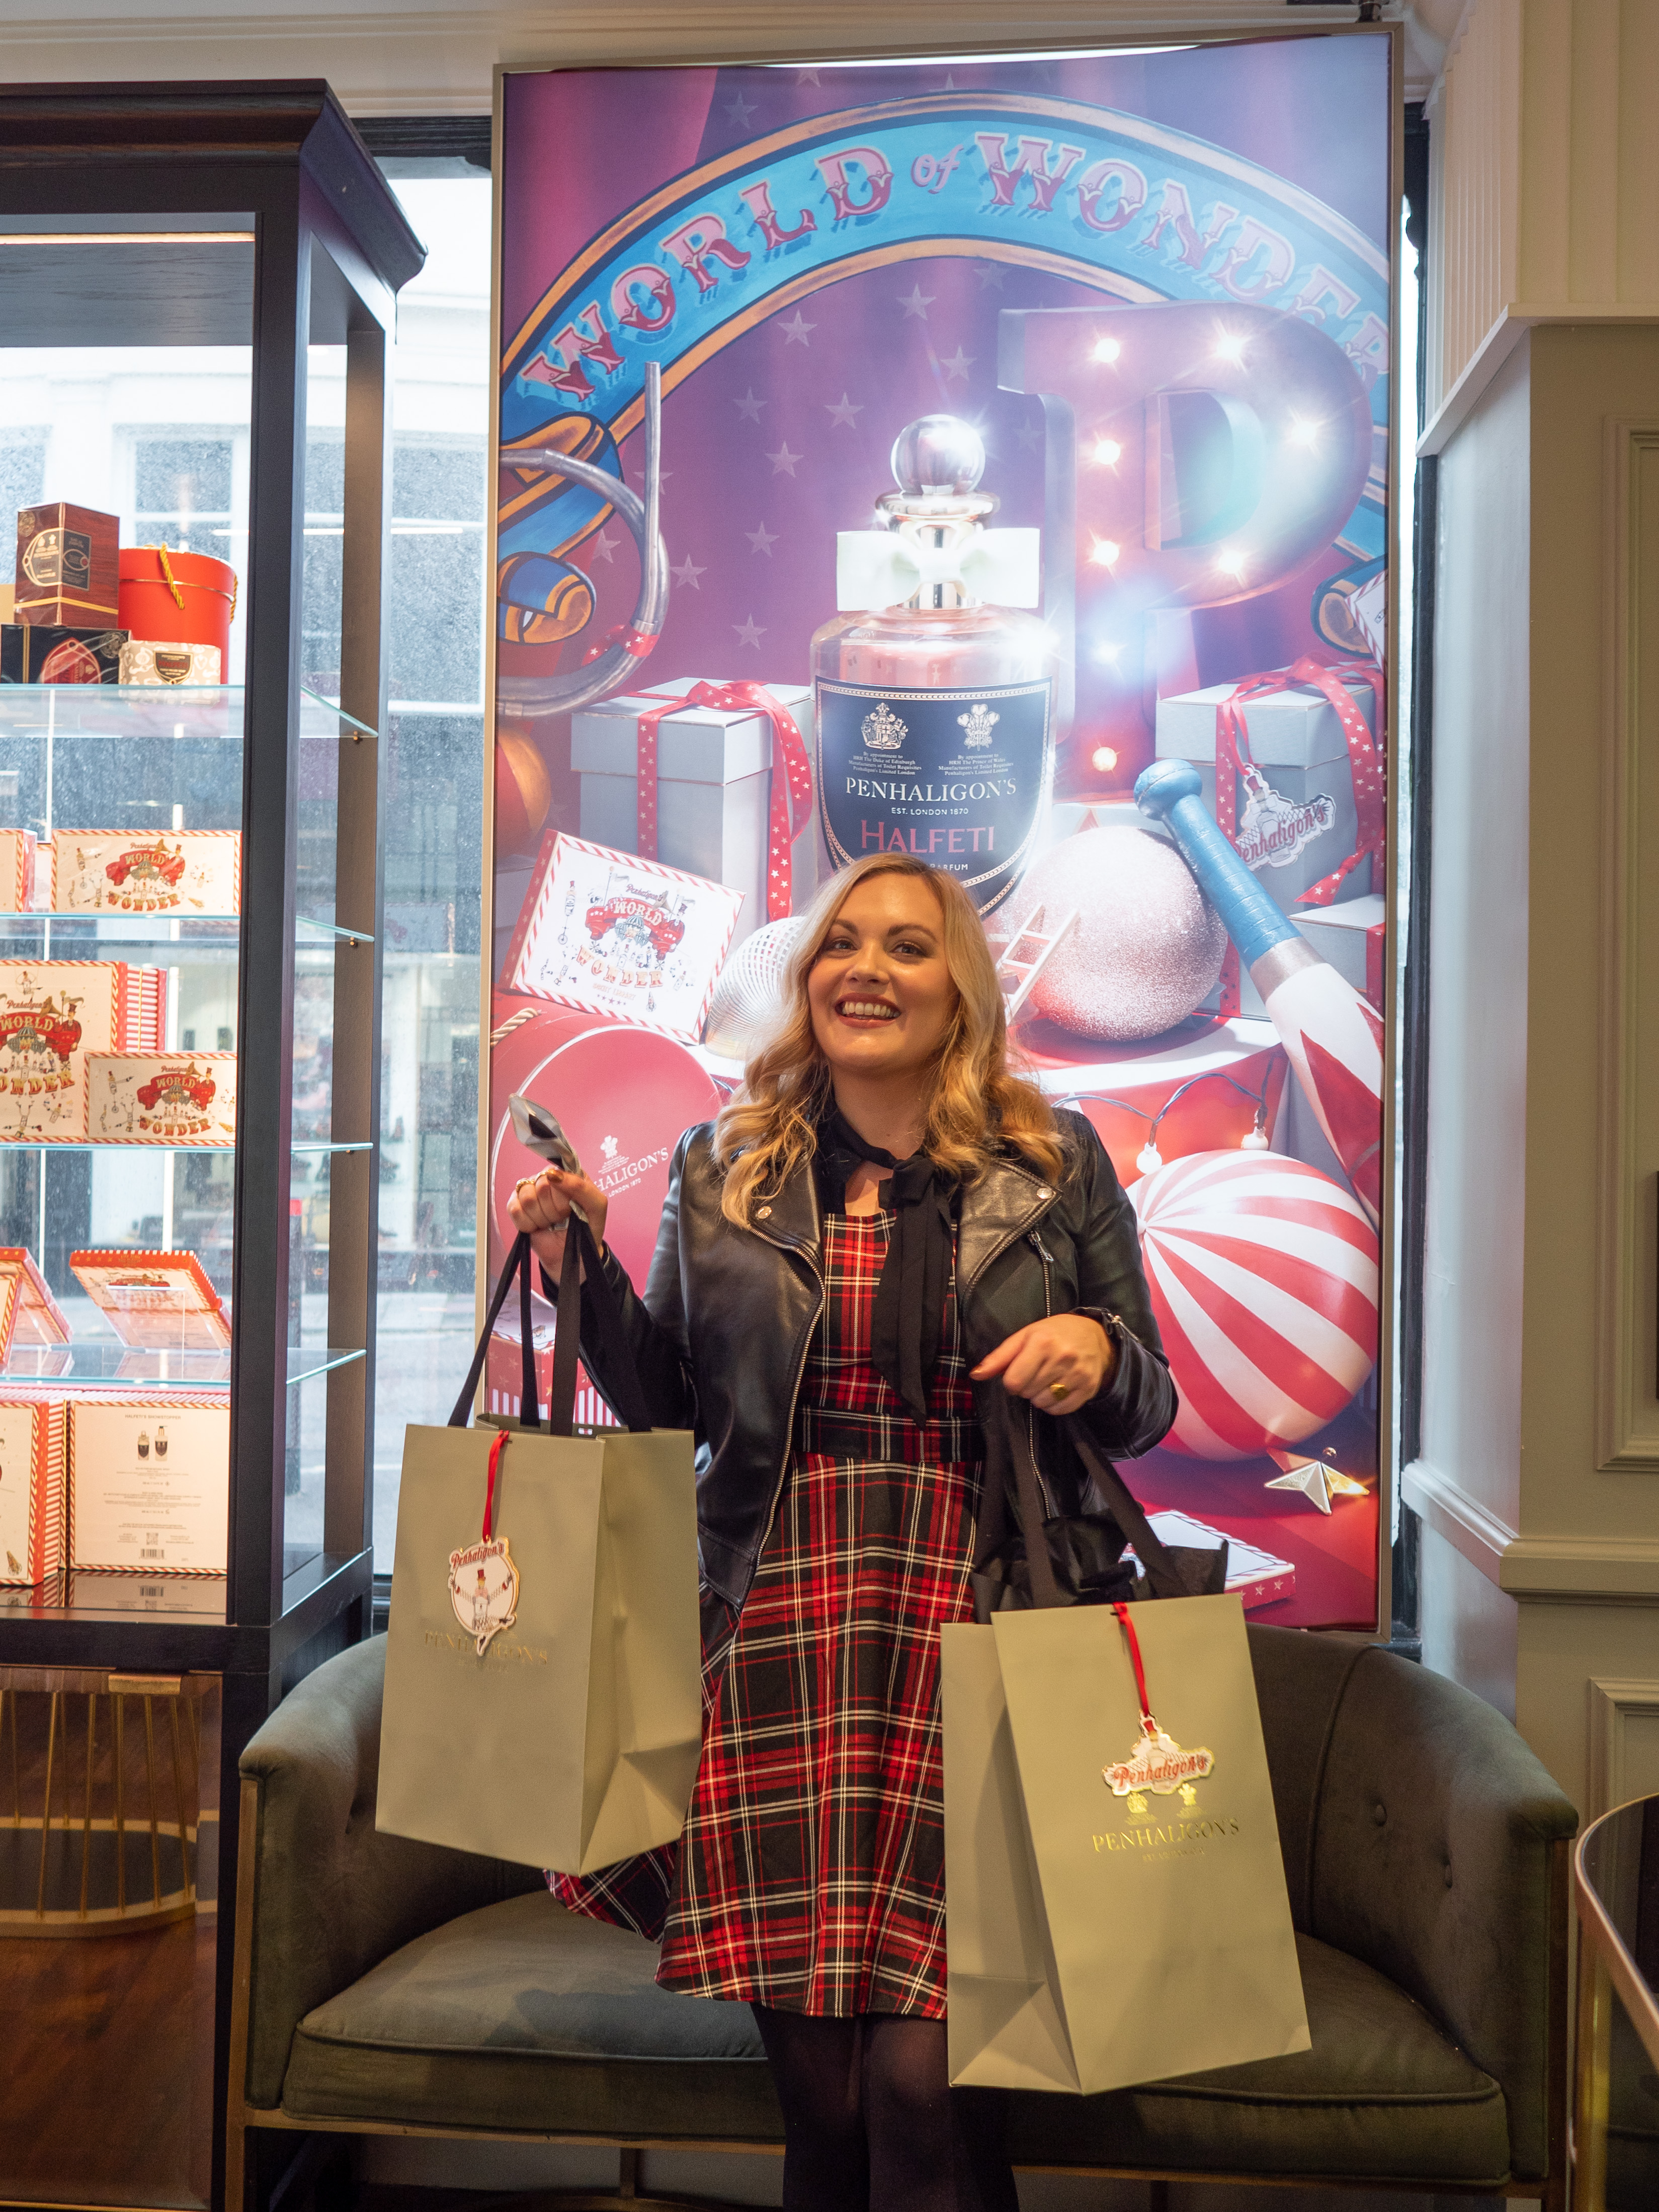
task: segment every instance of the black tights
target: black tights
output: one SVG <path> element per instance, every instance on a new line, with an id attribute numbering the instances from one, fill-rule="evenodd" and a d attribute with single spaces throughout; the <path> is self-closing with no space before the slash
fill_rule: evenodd
<path id="1" fill-rule="evenodd" d="M 756 2004 L 753 2008 L 782 2106 L 786 2126 L 783 2212 L 1018 2212 L 1012 2171 L 1002 2147 L 1002 2100 L 1000 2092 L 949 2088 L 945 2021 L 872 2014 L 845 2018 L 799 2015 Z"/>

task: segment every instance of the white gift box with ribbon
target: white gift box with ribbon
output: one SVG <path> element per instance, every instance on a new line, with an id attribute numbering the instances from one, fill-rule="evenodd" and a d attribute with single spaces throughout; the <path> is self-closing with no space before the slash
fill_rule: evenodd
<path id="1" fill-rule="evenodd" d="M 729 708 L 690 704 L 664 712 L 656 724 L 656 855 L 663 864 L 716 880 L 744 894 L 733 945 L 768 920 L 769 843 L 772 777 L 781 771 L 771 718 L 757 704 Z M 639 851 L 639 726 L 641 715 L 696 689 L 702 678 L 680 678 L 655 684 L 648 694 L 618 695 L 572 716 L 571 765 L 580 777 L 580 833 L 582 839 L 623 851 Z M 791 845 L 790 909 L 799 912 L 810 902 L 817 884 L 816 821 L 811 813 Z M 814 696 L 807 685 L 774 682 L 764 688 L 793 719 L 811 757 Z"/>

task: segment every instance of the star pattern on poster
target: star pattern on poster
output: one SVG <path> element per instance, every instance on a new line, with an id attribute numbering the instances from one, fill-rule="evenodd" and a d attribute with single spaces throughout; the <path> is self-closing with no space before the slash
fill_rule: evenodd
<path id="1" fill-rule="evenodd" d="M 985 261 L 977 264 L 976 272 L 981 290 L 992 289 L 1000 290 L 1004 289 L 1005 271 L 1001 264 L 995 261 Z"/>
<path id="2" fill-rule="evenodd" d="M 750 420 L 759 425 L 761 410 L 769 403 L 754 394 L 751 386 L 744 394 L 733 399 L 733 404 L 738 408 L 740 419 Z"/>
<path id="3" fill-rule="evenodd" d="M 683 562 L 671 568 L 671 573 L 681 586 L 700 590 L 699 578 L 707 569 L 707 564 L 696 565 L 688 553 Z"/>
<path id="4" fill-rule="evenodd" d="M 940 364 L 950 379 L 967 381 L 969 371 L 977 357 L 967 356 L 960 343 L 954 356 L 942 357 Z"/>
<path id="5" fill-rule="evenodd" d="M 760 641 L 765 632 L 764 627 L 756 625 L 751 613 L 744 623 L 732 625 L 738 638 L 739 647 L 753 647 L 757 652 L 760 648 Z"/>
<path id="6" fill-rule="evenodd" d="M 788 320 L 781 322 L 778 326 L 785 333 L 787 343 L 799 343 L 804 348 L 809 345 L 808 334 L 817 326 L 805 321 L 800 309 L 797 307 L 794 316 Z"/>
<path id="7" fill-rule="evenodd" d="M 913 317 L 927 320 L 927 308 L 937 296 L 922 295 L 918 280 L 909 295 L 898 295 L 898 303 L 902 307 L 906 319 Z"/>
<path id="8" fill-rule="evenodd" d="M 855 416 L 863 410 L 863 403 L 852 403 L 844 391 L 841 399 L 835 403 L 823 403 L 830 416 L 832 428 L 842 425 L 856 428 Z"/>
<path id="9" fill-rule="evenodd" d="M 592 542 L 591 551 L 594 558 L 610 562 L 613 560 L 615 551 L 621 541 L 619 538 L 612 538 L 610 532 L 601 530 Z"/>
<path id="10" fill-rule="evenodd" d="M 801 453 L 791 452 L 786 440 L 777 453 L 766 455 L 771 463 L 773 474 L 786 473 L 793 478 L 796 463 L 805 456 Z"/>
<path id="11" fill-rule="evenodd" d="M 818 71 L 812 68 L 804 68 L 797 70 L 796 80 L 797 86 L 809 83 L 816 87 L 820 87 L 820 79 Z"/>
<path id="12" fill-rule="evenodd" d="M 739 92 L 731 102 L 727 103 L 725 111 L 729 119 L 740 128 L 746 128 L 757 104 L 747 101 Z"/>
<path id="13" fill-rule="evenodd" d="M 1039 444 L 1042 434 L 1040 425 L 1029 420 L 1018 426 L 1015 433 L 1017 444 L 1024 451 L 1035 451 Z"/>
<path id="14" fill-rule="evenodd" d="M 779 533 L 769 533 L 763 521 L 757 530 L 744 533 L 750 542 L 752 552 L 766 554 L 769 558 L 773 544 L 781 541 Z"/>

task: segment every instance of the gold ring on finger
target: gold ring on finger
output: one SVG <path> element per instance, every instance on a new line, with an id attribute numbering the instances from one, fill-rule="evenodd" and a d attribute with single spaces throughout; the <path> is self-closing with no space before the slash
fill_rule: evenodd
<path id="1" fill-rule="evenodd" d="M 1070 1385 L 1061 1381 L 1055 1381 L 1050 1384 L 1051 1395 L 1056 1398 L 1062 1398 L 1068 1394 Z"/>

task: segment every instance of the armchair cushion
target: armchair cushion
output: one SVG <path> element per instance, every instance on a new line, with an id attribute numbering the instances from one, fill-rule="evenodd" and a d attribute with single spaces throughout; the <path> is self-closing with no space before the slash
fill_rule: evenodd
<path id="1" fill-rule="evenodd" d="M 1021 2093 L 1012 2099 L 1010 2146 L 1016 2163 L 1092 2166 L 1240 2174 L 1361 2175 L 1378 2179 L 1502 2182 L 1509 2168 L 1509 2130 L 1502 2089 L 1444 2037 L 1423 2009 L 1374 1970 L 1310 1936 L 1297 1936 L 1297 1948 L 1311 2036 L 1310 2051 L 1086 2098 Z"/>
<path id="2" fill-rule="evenodd" d="M 293 2116 L 372 2118 L 447 2126 L 767 2142 L 781 2141 L 781 2118 L 750 2006 L 675 1996 L 656 1986 L 657 1948 L 629 1931 L 568 1912 L 544 1889 L 472 1911 L 407 1944 L 301 2021 L 283 2091 L 283 2108 Z"/>
<path id="3" fill-rule="evenodd" d="M 781 2120 L 750 2008 L 674 1996 L 655 1986 L 656 1948 L 629 1932 L 568 1913 L 544 1893 L 485 1907 L 411 1942 L 300 2023 L 284 2091 L 283 2107 L 294 2118 L 361 2118 L 428 2125 L 765 2142 L 781 2140 Z M 1020 2163 L 1093 2165 L 1496 2181 L 1508 2170 L 1508 2133 L 1502 2090 L 1444 2039 L 1422 2009 L 1370 1968 L 1305 1936 L 1298 1941 L 1314 2044 L 1310 2052 L 1092 2098 L 1031 2094 L 1013 2099 L 1012 2149 Z"/>

